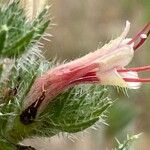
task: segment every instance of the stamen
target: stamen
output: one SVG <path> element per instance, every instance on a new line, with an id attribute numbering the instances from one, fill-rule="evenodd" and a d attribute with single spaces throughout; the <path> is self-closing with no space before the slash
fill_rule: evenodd
<path id="1" fill-rule="evenodd" d="M 141 34 L 139 43 L 133 47 L 134 50 L 138 49 L 142 44 L 143 46 L 143 44 L 149 35 L 150 33 L 150 29 L 147 34 Z M 143 36 L 144 35 L 146 36 Z"/>
<path id="2" fill-rule="evenodd" d="M 147 35 L 146 34 L 142 34 L 140 35 L 141 39 L 146 39 L 147 37 Z"/>
<path id="3" fill-rule="evenodd" d="M 129 45 L 133 43 L 139 39 L 139 36 L 140 38 L 143 33 L 144 35 L 144 33 L 150 26 L 150 22 L 148 23 L 144 26 L 144 27 L 132 40 L 128 42 Z M 149 34 L 150 31 L 150 29 L 147 34 L 146 33 L 147 37 L 148 37 L 150 33 Z"/>
<path id="4" fill-rule="evenodd" d="M 150 70 L 150 66 L 145 66 L 141 67 L 137 67 L 133 68 L 121 69 L 117 70 L 117 72 L 126 72 L 133 71 L 137 72 L 146 71 Z"/>
<path id="5" fill-rule="evenodd" d="M 150 78 L 122 78 L 127 82 L 150 82 Z"/>

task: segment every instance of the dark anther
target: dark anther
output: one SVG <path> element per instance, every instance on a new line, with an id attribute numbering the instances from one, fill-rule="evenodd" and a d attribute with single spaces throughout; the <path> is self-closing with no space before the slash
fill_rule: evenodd
<path id="1" fill-rule="evenodd" d="M 36 117 L 38 108 L 39 108 L 42 102 L 45 98 L 45 90 L 40 97 L 27 108 L 22 112 L 20 116 L 20 120 L 23 124 L 27 125 L 33 123 Z"/>

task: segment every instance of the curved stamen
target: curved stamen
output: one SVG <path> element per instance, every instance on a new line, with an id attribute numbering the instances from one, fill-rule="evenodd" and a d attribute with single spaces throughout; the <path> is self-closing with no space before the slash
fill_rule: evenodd
<path id="1" fill-rule="evenodd" d="M 150 70 L 150 66 L 145 66 L 141 67 L 137 67 L 133 68 L 121 69 L 117 70 L 117 72 L 126 72 L 133 71 L 137 72 L 146 71 Z"/>
<path id="2" fill-rule="evenodd" d="M 132 40 L 128 42 L 129 45 L 133 43 L 138 40 L 142 33 L 143 35 L 144 33 L 150 26 L 150 22 L 148 23 L 144 26 L 144 27 Z M 148 34 L 149 36 L 149 30 L 148 33 L 146 35 Z"/>
<path id="3" fill-rule="evenodd" d="M 122 78 L 127 82 L 150 82 L 150 78 Z"/>
<path id="4" fill-rule="evenodd" d="M 136 44 L 133 48 L 134 50 L 138 49 L 142 44 L 143 46 L 143 44 L 147 38 L 150 32 L 149 30 L 147 34 L 141 34 L 139 43 Z M 144 36 L 143 37 L 143 35 L 144 35 Z"/>

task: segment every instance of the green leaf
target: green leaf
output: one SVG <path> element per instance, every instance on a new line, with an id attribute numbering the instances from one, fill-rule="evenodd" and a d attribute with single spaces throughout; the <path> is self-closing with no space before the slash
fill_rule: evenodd
<path id="1" fill-rule="evenodd" d="M 1 26 L 0 35 L 0 54 L 3 48 L 4 48 L 7 34 L 8 28 L 6 25 L 2 25 L 4 26 Z"/>
<path id="2" fill-rule="evenodd" d="M 89 127 L 94 124 L 102 117 L 104 112 L 110 107 L 112 102 L 109 99 L 107 95 L 108 93 L 107 89 L 105 87 L 97 86 L 85 85 L 87 86 L 80 86 L 70 89 L 67 91 L 59 95 L 54 101 L 50 103 L 46 110 L 42 113 L 40 117 L 40 121 L 44 123 L 44 127 L 48 128 L 49 127 L 52 129 L 63 132 L 72 132 L 70 133 L 81 131 Z M 42 127 L 40 130 L 42 131 Z"/>
<path id="3" fill-rule="evenodd" d="M 2 6 L 0 6 L 0 28 L 1 26 L 0 33 L 0 49 L 1 53 L 0 54 L 4 57 L 14 58 L 18 57 L 22 54 L 26 52 L 33 46 L 33 44 L 37 43 L 38 41 L 42 36 L 45 30 L 48 26 L 50 22 L 49 20 L 45 20 L 46 15 L 49 9 L 45 8 L 34 21 L 29 21 L 24 12 L 23 8 L 20 7 L 19 2 L 21 1 L 14 1 L 10 4 L 6 4 Z"/>
<path id="4" fill-rule="evenodd" d="M 9 47 L 7 47 L 3 50 L 2 55 L 5 56 L 9 57 L 13 56 L 14 53 L 16 57 L 19 53 L 20 54 L 25 51 L 27 47 L 31 41 L 31 39 L 32 39 L 35 32 L 33 29 L 32 31 L 31 31 L 17 41 L 16 41 L 10 45 L 7 46 Z"/>

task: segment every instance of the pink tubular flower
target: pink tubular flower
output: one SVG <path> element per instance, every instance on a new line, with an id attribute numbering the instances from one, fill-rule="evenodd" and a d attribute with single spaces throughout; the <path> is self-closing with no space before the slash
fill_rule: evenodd
<path id="1" fill-rule="evenodd" d="M 134 68 L 124 69 L 131 61 L 134 55 L 135 50 L 139 48 L 144 42 L 150 33 L 149 26 L 150 28 L 150 23 L 147 24 L 142 31 L 141 31 L 132 39 L 126 37 L 130 28 L 130 24 L 127 20 L 126 26 L 123 32 L 119 37 L 105 45 L 101 48 L 82 57 L 65 64 L 63 64 L 53 69 L 49 70 L 41 76 L 42 77 L 37 78 L 24 102 L 24 108 L 26 112 L 32 108 L 36 108 L 36 110 L 40 111 L 53 99 L 64 90 L 68 88 L 77 84 L 92 83 L 98 83 L 102 85 L 110 85 L 129 88 L 134 89 L 140 88 L 141 82 L 150 82 L 150 79 L 144 79 L 138 78 L 137 72 L 146 70 L 150 70 L 150 66 Z"/>

